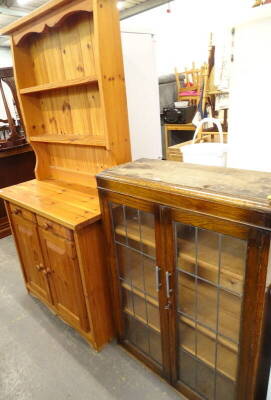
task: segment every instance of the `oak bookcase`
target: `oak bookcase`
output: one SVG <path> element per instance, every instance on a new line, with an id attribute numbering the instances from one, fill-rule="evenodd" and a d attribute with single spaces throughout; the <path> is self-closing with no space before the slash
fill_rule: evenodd
<path id="1" fill-rule="evenodd" d="M 191 400 L 262 400 L 266 398 L 270 367 L 271 353 L 270 337 L 271 325 L 270 311 L 271 267 L 268 263 L 271 233 L 271 207 L 267 198 L 270 192 L 271 176 L 267 173 L 203 166 L 167 161 L 141 159 L 133 163 L 125 164 L 100 173 L 97 178 L 102 207 L 111 267 L 114 319 L 119 342 L 134 355 L 167 380 Z"/>
<path id="2" fill-rule="evenodd" d="M 0 33 L 11 37 L 16 84 L 27 136 L 35 152 L 37 160 L 34 180 L 2 190 L 0 195 L 5 199 L 22 266 L 27 289 L 42 300 L 66 321 L 76 328 L 98 349 L 110 339 L 113 334 L 109 308 L 108 289 L 99 203 L 94 175 L 103 169 L 131 160 L 125 86 L 120 37 L 119 14 L 114 0 L 53 0 L 4 29 Z"/>

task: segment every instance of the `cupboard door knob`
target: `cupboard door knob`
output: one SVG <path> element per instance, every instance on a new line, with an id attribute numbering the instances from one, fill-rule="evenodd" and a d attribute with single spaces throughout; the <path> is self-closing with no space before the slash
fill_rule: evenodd
<path id="1" fill-rule="evenodd" d="M 43 270 L 44 268 L 42 264 L 38 264 L 37 266 L 36 264 L 36 269 L 39 271 Z"/>
<path id="2" fill-rule="evenodd" d="M 21 210 L 17 208 L 14 209 L 14 214 L 19 215 L 17 214 L 21 213 Z"/>

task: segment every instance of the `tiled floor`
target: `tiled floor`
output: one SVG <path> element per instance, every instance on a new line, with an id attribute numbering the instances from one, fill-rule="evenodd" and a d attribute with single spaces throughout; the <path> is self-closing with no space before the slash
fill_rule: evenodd
<path id="1" fill-rule="evenodd" d="M 136 360 L 131 357 L 120 347 L 115 344 L 110 344 L 100 353 L 94 352 L 77 333 L 53 315 L 37 300 L 28 295 L 24 287 L 17 256 L 12 238 L 8 237 L 0 240 L 0 400 L 127 400 L 179 400 L 183 398 L 153 373 Z"/>

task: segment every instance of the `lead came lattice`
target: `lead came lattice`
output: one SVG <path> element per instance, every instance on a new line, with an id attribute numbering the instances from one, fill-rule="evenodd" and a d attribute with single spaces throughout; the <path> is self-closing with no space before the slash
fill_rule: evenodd
<path id="1" fill-rule="evenodd" d="M 119 278 L 121 283 L 121 292 L 122 304 L 126 328 L 126 339 L 158 364 L 162 366 L 162 358 L 158 294 L 156 288 L 156 272 L 155 237 L 154 218 L 153 214 L 129 207 L 111 203 L 111 215 L 114 228 L 114 239 L 118 263 Z"/>
<path id="2" fill-rule="evenodd" d="M 189 386 L 204 398 L 210 400 L 234 400 L 238 362 L 240 321 L 247 245 L 246 241 L 203 229 L 175 222 L 175 237 L 177 281 L 177 311 L 179 346 L 179 380 Z"/>

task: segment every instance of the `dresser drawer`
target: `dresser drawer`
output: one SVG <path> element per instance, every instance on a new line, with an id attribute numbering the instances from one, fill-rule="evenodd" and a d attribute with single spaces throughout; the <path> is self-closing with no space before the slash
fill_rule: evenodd
<path id="1" fill-rule="evenodd" d="M 39 227 L 40 227 L 45 230 L 55 234 L 69 240 L 73 240 L 73 232 L 69 229 L 59 224 L 45 218 L 37 215 L 37 220 Z"/>
<path id="2" fill-rule="evenodd" d="M 10 207 L 11 213 L 12 215 L 16 215 L 21 217 L 32 222 L 36 223 L 36 218 L 35 214 L 21 207 L 10 203 Z"/>

